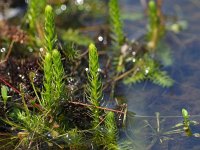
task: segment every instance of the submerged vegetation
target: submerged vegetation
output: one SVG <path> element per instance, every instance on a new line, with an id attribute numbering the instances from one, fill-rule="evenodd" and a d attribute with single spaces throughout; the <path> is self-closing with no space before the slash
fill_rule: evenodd
<path id="1" fill-rule="evenodd" d="M 9 45 L 9 50 L 6 55 L 0 55 L 1 60 L 0 65 L 4 70 L 1 72 L 6 72 L 6 67 L 10 68 L 8 77 L 4 74 L 0 75 L 1 89 L 1 99 L 4 107 L 2 115 L 0 116 L 1 124 L 5 129 L 4 137 L 0 139 L 1 144 L 0 149 L 7 148 L 8 144 L 13 149 L 46 149 L 50 148 L 55 149 L 85 150 L 90 149 L 125 150 L 133 149 L 133 143 L 127 138 L 121 139 L 120 135 L 123 131 L 127 121 L 126 119 L 129 113 L 125 103 L 120 104 L 116 101 L 114 93 L 117 84 L 133 84 L 147 80 L 164 88 L 173 86 L 174 81 L 162 67 L 162 61 L 159 56 L 162 39 L 167 31 L 161 8 L 154 0 L 149 0 L 147 15 L 149 21 L 146 34 L 142 36 L 144 40 L 133 41 L 125 36 L 123 29 L 123 22 L 121 18 L 120 7 L 118 0 L 112 0 L 100 2 L 95 0 L 81 1 L 48 1 L 30 0 L 27 7 L 27 11 L 20 23 L 21 26 L 13 36 L 6 35 L 0 38 L 0 42 L 1 46 Z M 103 20 L 105 16 L 109 24 L 104 27 L 95 26 L 87 29 L 82 20 L 80 24 L 81 17 L 90 22 L 94 21 L 96 16 Z M 192 136 L 190 129 L 190 120 L 187 112 L 184 108 L 182 111 L 184 122 L 176 127 L 181 127 L 181 129 L 173 130 L 173 133 L 182 132 L 182 129 L 187 130 L 188 136 Z M 106 16 L 97 8 L 98 3 L 105 7 L 108 2 L 109 16 Z M 68 16 L 71 15 L 67 21 L 71 26 L 62 26 L 63 16 Z M 104 33 L 97 39 L 92 36 L 97 29 L 98 33 Z M 158 128 L 156 134 L 160 134 L 159 127 Z M 11 56 L 11 50 L 16 51 Z M 167 136 L 168 132 L 162 135 Z M 147 121 L 147 126 L 151 126 Z M 159 114 L 157 118 L 159 123 Z M 18 67 L 14 66 L 15 63 Z"/>

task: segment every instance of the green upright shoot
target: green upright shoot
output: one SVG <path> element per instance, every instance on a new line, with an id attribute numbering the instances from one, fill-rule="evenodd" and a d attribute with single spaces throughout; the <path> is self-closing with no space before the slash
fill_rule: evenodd
<path id="1" fill-rule="evenodd" d="M 149 21 L 148 28 L 148 35 L 147 33 L 148 39 L 148 45 L 147 45 L 150 51 L 154 51 L 154 50 L 157 46 L 160 39 L 163 35 L 165 30 L 165 26 L 164 26 L 163 22 L 161 22 L 162 17 L 161 14 L 159 16 L 159 12 L 160 14 L 161 12 L 157 6 L 155 1 L 154 0 L 150 0 L 148 4 L 148 17 Z"/>
<path id="2" fill-rule="evenodd" d="M 110 0 L 109 3 L 109 9 L 110 21 L 109 19 L 110 23 L 110 28 L 112 33 L 111 35 L 113 42 L 113 46 L 118 47 L 118 48 L 123 45 L 124 41 L 125 41 L 125 37 L 123 31 L 123 26 L 120 16 L 120 10 L 118 0 Z"/>
<path id="3" fill-rule="evenodd" d="M 55 31 L 54 16 L 52 7 L 49 5 L 47 5 L 45 9 L 45 42 L 46 40 L 45 46 L 47 51 L 44 58 L 43 62 L 44 68 L 44 80 L 43 99 L 43 107 L 47 109 L 48 110 L 54 109 L 59 105 L 58 101 L 61 97 L 61 95 L 63 91 L 64 83 L 63 84 L 64 73 L 64 69 L 61 60 L 61 55 L 59 51 L 55 49 L 53 51 L 53 49 L 55 46 L 57 39 L 56 33 Z"/>
<path id="4" fill-rule="evenodd" d="M 106 147 L 109 149 L 115 150 L 115 149 L 117 150 L 118 149 L 117 142 L 117 128 L 115 118 L 114 112 L 109 112 L 106 114 L 105 123 L 105 132 L 106 130 L 105 135 Z"/>
<path id="5" fill-rule="evenodd" d="M 53 86 L 54 90 L 54 97 L 56 101 L 61 97 L 63 91 L 64 83 L 63 81 L 64 77 L 64 70 L 61 60 L 61 55 L 59 51 L 55 49 L 54 49 L 52 53 L 53 67 L 53 74 L 54 88 Z"/>
<path id="6" fill-rule="evenodd" d="M 102 98 L 103 94 L 102 93 L 102 83 L 99 76 L 99 68 L 98 55 L 97 50 L 94 44 L 90 44 L 89 47 L 89 71 L 87 75 L 88 75 L 88 82 L 86 90 L 87 96 L 87 98 L 91 105 L 96 106 L 100 106 L 100 102 Z M 93 125 L 91 125 L 95 128 L 99 125 L 100 119 L 99 121 L 100 113 L 100 112 L 98 108 L 94 107 L 90 107 L 91 113 L 92 111 Z"/>
<path id="7" fill-rule="evenodd" d="M 55 24 L 54 17 L 53 8 L 49 5 L 47 5 L 45 9 L 45 45 L 46 51 L 50 52 L 51 53 L 55 47 L 56 45 L 57 40 L 57 36 L 55 30 Z"/>
<path id="8" fill-rule="evenodd" d="M 44 87 L 42 96 L 43 96 L 42 100 L 42 104 L 44 108 L 48 108 L 47 107 L 49 108 L 52 104 L 52 81 L 53 77 L 52 66 L 52 57 L 50 53 L 48 52 L 47 52 L 44 59 L 43 64 L 44 68 L 43 66 L 44 74 L 44 82 L 43 80 Z"/>
<path id="9" fill-rule="evenodd" d="M 29 0 L 28 5 L 28 9 L 25 17 L 26 21 L 27 22 L 29 26 L 29 30 L 32 35 L 34 35 L 37 29 L 36 30 L 37 26 L 36 28 L 38 21 L 38 19 L 41 14 L 40 15 L 41 11 L 42 10 L 43 10 L 46 4 L 46 0 Z"/>
<path id="10" fill-rule="evenodd" d="M 3 100 L 4 106 L 5 109 L 6 107 L 7 101 L 10 96 L 8 96 L 8 87 L 4 85 L 2 85 L 1 88 L 1 95 Z"/>

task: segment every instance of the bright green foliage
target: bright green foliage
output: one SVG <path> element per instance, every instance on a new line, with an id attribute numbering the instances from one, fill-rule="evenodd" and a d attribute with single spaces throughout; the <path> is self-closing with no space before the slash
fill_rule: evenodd
<path id="1" fill-rule="evenodd" d="M 45 125 L 45 121 L 44 117 L 43 117 L 40 115 L 32 115 L 30 116 L 23 111 L 21 112 L 22 111 L 17 111 L 17 118 L 21 123 L 21 124 L 24 128 L 25 129 L 31 132 L 37 132 L 35 133 L 39 134 L 43 133 L 45 128 L 46 128 Z"/>
<path id="2" fill-rule="evenodd" d="M 55 47 L 57 40 L 57 36 L 55 30 L 55 26 L 54 17 L 53 8 L 49 5 L 47 5 L 45 9 L 45 47 L 47 51 L 51 53 L 52 51 Z"/>
<path id="3" fill-rule="evenodd" d="M 105 119 L 105 137 L 104 139 L 106 143 L 106 147 L 109 149 L 116 150 L 114 149 L 118 149 L 117 142 L 117 128 L 115 119 L 114 112 L 108 112 Z"/>
<path id="4" fill-rule="evenodd" d="M 184 120 L 183 123 L 184 128 L 183 128 L 187 136 L 192 136 L 192 132 L 190 128 L 190 122 L 189 115 L 187 110 L 183 108 L 182 111 L 182 115 Z"/>
<path id="5" fill-rule="evenodd" d="M 148 39 L 148 45 L 147 45 L 150 50 L 152 50 L 156 48 L 158 43 L 159 43 L 160 39 L 163 35 L 165 30 L 165 26 L 162 22 L 161 24 L 161 15 L 162 14 L 158 15 L 158 12 L 161 13 L 161 10 L 158 10 L 158 9 L 154 0 L 150 0 L 148 4 L 149 7 L 148 12 L 149 25 L 148 26 L 148 35 L 147 33 Z"/>
<path id="6" fill-rule="evenodd" d="M 65 49 L 62 50 L 62 51 L 67 59 L 67 61 L 68 59 L 70 63 L 75 62 L 76 62 L 80 55 L 78 50 L 75 48 L 74 44 L 70 44 L 72 43 L 68 44 L 67 44 Z"/>
<path id="7" fill-rule="evenodd" d="M 158 24 L 159 20 L 157 14 L 157 7 L 154 0 L 150 0 L 149 3 L 149 34 L 151 35 L 154 29 L 157 28 L 158 28 Z"/>
<path id="8" fill-rule="evenodd" d="M 142 59 L 139 59 L 139 60 L 135 62 L 135 67 L 134 65 L 135 70 L 134 70 L 132 75 L 124 79 L 124 83 L 127 84 L 140 82 L 144 80 L 150 80 L 154 83 L 159 85 L 163 87 L 169 87 L 173 85 L 174 81 L 169 77 L 165 71 L 161 71 L 158 64 L 155 59 L 153 59 L 148 55 L 144 55 Z"/>
<path id="9" fill-rule="evenodd" d="M 151 49 L 155 49 L 158 41 L 159 23 L 159 19 L 157 13 L 157 8 L 156 4 L 154 0 L 150 0 L 148 4 L 149 4 L 148 15 L 149 22 L 148 29 L 148 35 L 147 33 L 148 39 L 148 47 L 151 51 Z"/>
<path id="10" fill-rule="evenodd" d="M 162 71 L 158 70 L 156 71 L 150 76 L 150 80 L 154 83 L 159 85 L 163 87 L 170 87 L 174 84 L 174 80 L 172 79 L 168 76 L 166 71 Z"/>
<path id="11" fill-rule="evenodd" d="M 10 96 L 8 96 L 8 87 L 3 85 L 2 87 L 1 85 L 1 95 L 3 99 L 4 105 L 5 107 L 7 102 L 7 101 Z"/>
<path id="12" fill-rule="evenodd" d="M 64 85 L 63 81 L 64 75 L 64 69 L 61 60 L 61 55 L 57 49 L 53 50 L 53 46 L 54 47 L 57 40 L 57 37 L 55 32 L 55 28 L 53 11 L 51 6 L 47 5 L 45 9 L 45 32 L 46 48 L 47 52 L 46 52 L 43 64 L 44 66 L 44 81 L 43 100 L 43 107 L 48 109 L 54 108 L 55 110 L 55 104 L 59 105 L 58 104 L 57 101 L 58 101 L 62 94 Z"/>
<path id="13" fill-rule="evenodd" d="M 45 56 L 44 63 L 43 61 L 44 69 L 43 67 L 44 73 L 44 80 L 43 85 L 44 83 L 43 98 L 43 102 L 42 100 L 43 106 L 44 108 L 48 106 L 48 107 L 51 106 L 52 102 L 52 83 L 53 79 L 52 64 L 52 58 L 51 54 L 47 52 Z"/>
<path id="14" fill-rule="evenodd" d="M 63 91 L 64 84 L 63 80 L 64 76 L 64 70 L 61 60 L 61 55 L 59 51 L 55 49 L 55 51 L 54 49 L 52 53 L 53 67 L 53 81 L 55 82 L 54 85 L 54 97 L 57 101 L 60 98 Z"/>
<path id="15" fill-rule="evenodd" d="M 64 69 L 61 60 L 61 56 L 58 50 L 53 50 L 52 55 L 51 54 L 47 52 L 45 56 L 44 63 L 44 84 L 43 95 L 43 99 L 42 103 L 43 107 L 48 109 L 54 108 L 54 110 L 57 104 L 58 106 L 58 101 L 61 97 L 63 92 L 64 84 L 63 80 L 64 76 Z"/>
<path id="16" fill-rule="evenodd" d="M 120 12 L 118 0 L 110 0 L 109 3 L 109 7 L 110 23 L 110 27 L 112 34 L 112 36 L 111 34 L 114 43 L 113 45 L 117 47 L 121 46 L 124 42 L 125 38 L 123 31 L 123 27 L 120 17 Z"/>
<path id="17" fill-rule="evenodd" d="M 84 150 L 83 145 L 86 143 L 83 143 L 83 136 L 80 132 L 79 133 L 77 128 L 76 128 L 71 130 L 67 133 L 68 138 L 67 141 L 67 142 L 71 149 L 79 149 L 83 148 Z"/>
<path id="18" fill-rule="evenodd" d="M 189 119 L 189 115 L 187 110 L 183 108 L 182 111 L 182 115 L 184 119 L 184 120 L 188 120 Z"/>
<path id="19" fill-rule="evenodd" d="M 87 97 L 88 101 L 93 105 L 96 106 L 100 106 L 100 101 L 102 98 L 102 83 L 99 77 L 99 68 L 98 55 L 97 50 L 94 44 L 90 44 L 89 47 L 89 65 L 88 80 L 88 84 L 86 89 Z M 93 120 L 93 126 L 94 128 L 98 126 L 99 122 L 100 113 L 98 108 L 93 107 L 89 108 L 91 109 Z"/>
<path id="20" fill-rule="evenodd" d="M 128 77 L 124 79 L 124 83 L 127 84 L 132 83 L 133 84 L 138 83 L 144 80 L 145 80 L 145 74 L 142 72 L 137 72 L 136 74 L 130 77 Z"/>
<path id="21" fill-rule="evenodd" d="M 41 10 L 43 10 L 46 4 L 46 0 L 29 0 L 28 4 L 28 8 L 25 18 L 26 16 L 26 19 L 29 24 L 29 30 L 33 35 L 36 31 L 36 24 L 38 21 L 38 19 L 41 14 Z"/>
<path id="22" fill-rule="evenodd" d="M 184 121 L 184 127 L 189 128 L 190 123 L 188 111 L 187 110 L 183 108 L 182 110 L 182 114 Z"/>

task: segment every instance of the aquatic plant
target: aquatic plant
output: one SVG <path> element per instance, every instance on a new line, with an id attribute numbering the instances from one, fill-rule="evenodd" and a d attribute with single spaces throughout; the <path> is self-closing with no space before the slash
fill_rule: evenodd
<path id="1" fill-rule="evenodd" d="M 57 40 L 57 36 L 55 30 L 55 23 L 53 10 L 51 6 L 49 5 L 48 4 L 45 8 L 45 25 L 44 29 L 45 35 L 44 34 L 45 40 L 45 48 L 47 52 L 51 53 L 54 48 L 55 48 Z"/>
<path id="2" fill-rule="evenodd" d="M 24 91 L 16 92 L 21 96 L 16 105 L 12 103 L 13 109 L 8 111 L 13 113 L 13 117 L 10 113 L 9 118 L 14 122 L 10 122 L 5 119 L 6 123 L 14 128 L 20 141 L 16 149 L 19 147 L 22 149 L 34 149 L 34 147 L 40 145 L 48 147 L 55 145 L 62 149 L 92 149 L 115 149 L 117 150 L 134 149 L 130 143 L 134 141 L 125 140 L 120 142 L 118 132 L 117 121 L 115 117 L 117 111 L 107 108 L 102 107 L 101 104 L 103 101 L 103 88 L 107 89 L 103 87 L 103 83 L 100 77 L 102 74 L 110 78 L 105 78 L 105 83 L 116 85 L 119 79 L 124 79 L 124 83 L 136 83 L 145 80 L 150 80 L 154 83 L 166 87 L 173 85 L 173 80 L 168 76 L 166 72 L 161 70 L 161 66 L 152 53 L 154 48 L 143 45 L 138 48 L 132 43 L 125 38 L 123 31 L 123 26 L 121 20 L 118 0 L 110 0 L 109 4 L 110 22 L 113 44 L 111 48 L 116 50 L 111 53 L 118 56 L 118 64 L 117 73 L 109 68 L 110 61 L 109 59 L 104 71 L 100 69 L 99 58 L 96 46 L 93 44 L 89 44 L 89 51 L 87 51 L 85 46 L 92 42 L 92 40 L 80 34 L 79 30 L 74 27 L 64 30 L 59 30 L 59 38 L 61 38 L 58 49 L 57 44 L 57 36 L 55 28 L 55 23 L 53 10 L 50 5 L 46 6 L 45 12 L 44 43 L 45 50 L 41 57 L 42 63 L 35 72 L 35 68 L 29 72 L 30 83 L 26 83 L 27 85 L 31 84 L 33 88 L 29 88 Z M 153 46 L 156 45 L 157 29 L 160 28 L 159 19 L 156 11 L 155 4 L 151 4 L 152 0 L 149 3 L 150 17 L 149 21 L 150 26 L 148 43 L 154 41 Z M 156 114 L 158 126 L 154 129 L 148 121 L 142 127 L 141 132 L 145 127 L 149 127 L 152 131 L 152 136 L 161 141 L 168 138 L 168 134 L 177 133 L 174 129 L 166 132 L 160 129 L 160 124 L 159 113 Z M 41 71 L 43 76 L 43 85 L 41 81 L 35 85 L 36 74 Z M 64 83 L 64 76 L 68 81 L 68 74 L 71 79 L 78 78 L 78 84 L 71 81 Z M 83 9 L 82 5 L 76 6 L 72 0 L 67 3 L 67 9 L 69 8 L 68 4 L 71 3 L 79 9 Z M 123 123 L 125 123 L 127 108 L 117 113 L 123 113 L 124 117 Z M 36 28 L 33 20 L 38 19 L 33 15 L 34 19 L 30 21 L 31 28 Z M 87 77 L 83 71 L 88 60 L 90 66 L 86 70 Z M 70 96 L 65 95 L 65 87 L 69 87 Z M 80 55 L 76 49 L 86 50 Z M 72 43 L 78 45 L 78 48 L 74 48 Z M 114 93 L 115 89 L 108 89 L 108 90 Z M 30 29 L 35 33 L 37 29 Z M 102 57 L 104 62 L 107 57 Z M 77 90 L 72 90 L 75 85 Z M 89 52 L 89 58 L 85 55 Z M 110 54 L 102 54 L 110 57 Z M 67 58 L 61 58 L 64 54 Z M 87 85 L 84 84 L 87 79 Z M 24 144 L 23 148 L 19 146 Z M 95 1 L 97 5 L 99 1 Z M 58 52 L 61 48 L 62 52 Z M 84 96 L 84 88 L 86 93 Z M 31 1 L 36 3 L 36 0 Z M 95 0 L 89 0 L 92 2 Z M 111 96 L 110 101 L 113 97 Z"/>
<path id="3" fill-rule="evenodd" d="M 160 39 L 163 35 L 165 31 L 165 27 L 163 23 L 161 11 L 157 6 L 154 0 L 150 0 L 148 4 L 148 16 L 149 22 L 148 27 L 148 31 L 147 35 L 148 41 L 147 47 L 148 47 L 150 51 L 154 51 L 157 46 L 158 43 Z"/>
<path id="4" fill-rule="evenodd" d="M 47 52 L 44 59 L 43 64 L 44 68 L 43 66 L 44 74 L 44 79 L 43 83 L 44 87 L 42 94 L 42 105 L 44 108 L 51 107 L 52 103 L 53 103 L 52 100 L 52 90 L 53 92 L 52 87 L 53 74 L 52 69 L 52 58 L 51 54 Z"/>
<path id="5" fill-rule="evenodd" d="M 20 148 L 26 148 L 30 146 L 31 145 L 30 143 L 34 142 L 36 143 L 40 141 L 40 139 L 42 139 L 45 137 L 41 134 L 44 134 L 45 131 L 50 131 L 51 129 L 47 126 L 46 121 L 46 114 L 43 114 L 37 113 L 34 111 L 29 110 L 28 106 L 26 103 L 25 98 L 25 94 L 21 84 L 20 87 L 20 95 L 22 100 L 22 104 L 21 108 L 15 108 L 9 113 L 8 118 L 4 119 L 0 118 L 2 120 L 9 125 L 18 130 L 17 135 L 18 140 L 16 144 L 15 149 Z M 13 137 L 11 138 L 15 139 L 13 134 Z"/>
<path id="6" fill-rule="evenodd" d="M 10 96 L 8 96 L 8 87 L 4 85 L 2 85 L 1 88 L 1 96 L 3 100 L 4 106 L 5 107 L 6 107 L 7 101 Z"/>
<path id="7" fill-rule="evenodd" d="M 157 70 L 156 72 L 155 70 L 154 74 L 153 72 L 149 78 L 153 83 L 159 85 L 163 87 L 170 87 L 174 84 L 174 80 L 169 76 L 168 76 L 166 71 Z"/>
<path id="8" fill-rule="evenodd" d="M 36 35 L 37 27 L 38 22 L 42 12 L 41 10 L 44 10 L 44 8 L 46 4 L 46 0 L 29 0 L 28 3 L 28 8 L 27 12 L 25 16 L 25 19 L 28 24 L 29 27 L 28 28 L 29 32 L 33 35 Z"/>
<path id="9" fill-rule="evenodd" d="M 74 43 L 68 43 L 70 44 L 66 44 L 65 48 L 62 49 L 62 51 L 69 62 L 69 63 L 73 63 L 77 61 L 77 60 L 80 56 L 80 52 L 76 49 L 76 47 Z"/>
<path id="10" fill-rule="evenodd" d="M 169 77 L 165 71 L 161 71 L 160 68 L 159 62 L 153 57 L 151 53 L 155 51 L 155 49 L 157 46 L 160 39 L 163 35 L 164 31 L 164 27 L 162 19 L 162 11 L 157 8 L 156 3 L 152 0 L 149 1 L 148 17 L 149 21 L 147 37 L 148 37 L 148 42 L 146 50 L 143 54 L 137 54 L 133 56 L 132 53 L 130 54 L 129 50 L 126 49 L 130 49 L 129 48 L 134 50 L 135 46 L 133 48 L 131 42 L 128 42 L 128 38 L 126 41 L 129 43 L 125 44 L 124 45 L 125 39 L 122 28 L 122 24 L 120 18 L 119 7 L 118 0 L 110 0 L 109 3 L 109 9 L 111 29 L 112 33 L 113 40 L 116 43 L 112 45 L 116 49 L 120 49 L 120 45 L 121 47 L 121 52 L 117 59 L 117 63 L 113 64 L 116 66 L 116 70 L 118 74 L 124 71 L 124 75 L 120 75 L 120 77 L 124 76 L 124 81 L 126 84 L 131 83 L 135 83 L 140 82 L 146 80 L 150 80 L 154 83 L 160 85 L 164 87 L 169 87 L 173 85 L 173 80 Z M 127 64 L 133 68 L 126 68 Z M 123 46 L 121 45 L 124 44 Z"/>
<path id="11" fill-rule="evenodd" d="M 184 128 L 183 128 L 187 136 L 192 136 L 192 133 L 190 127 L 190 122 L 191 122 L 189 118 L 189 115 L 187 110 L 183 108 L 182 111 L 182 115 L 184 120 L 183 123 Z"/>
<path id="12" fill-rule="evenodd" d="M 112 31 L 111 37 L 113 41 L 113 46 L 117 48 L 119 48 L 123 44 L 125 40 L 125 36 L 124 35 L 122 22 L 120 16 L 120 10 L 118 0 L 110 0 L 109 3 L 109 14 L 110 18 L 109 19 L 110 23 L 110 27 L 111 33 Z"/>
<path id="13" fill-rule="evenodd" d="M 66 137 L 67 137 L 66 141 L 68 144 L 71 150 L 72 149 L 86 149 L 84 148 L 86 144 L 85 142 L 84 144 L 84 138 L 81 132 L 76 128 L 74 129 L 73 129 L 67 132 Z"/>
<path id="14" fill-rule="evenodd" d="M 115 115 L 114 112 L 109 112 L 106 114 L 105 121 L 105 136 L 104 136 L 105 138 L 104 139 L 106 143 L 105 142 L 106 147 L 105 145 L 106 148 L 111 150 L 112 148 L 112 150 L 116 149 L 116 150 L 118 149 L 117 140 L 118 135 L 117 134 L 117 128 L 115 119 Z"/>
<path id="15" fill-rule="evenodd" d="M 42 104 L 44 107 L 44 108 L 48 107 L 48 111 L 51 108 L 55 107 L 55 103 L 56 104 L 58 105 L 58 101 L 63 91 L 64 82 L 63 84 L 64 73 L 64 69 L 61 60 L 61 56 L 58 50 L 54 49 L 53 51 L 53 47 L 54 47 L 57 40 L 57 37 L 55 31 L 54 16 L 52 11 L 52 7 L 49 5 L 47 5 L 45 9 L 45 38 L 46 42 L 45 46 L 47 51 L 45 55 L 45 57 L 43 61 L 44 67 L 44 82 L 43 97 Z"/>
<path id="16" fill-rule="evenodd" d="M 101 106 L 100 105 L 100 100 L 101 102 L 103 96 L 102 87 L 102 83 L 99 74 L 99 68 L 98 55 L 97 50 L 94 44 L 90 44 L 89 47 L 89 71 L 87 72 L 88 84 L 87 82 L 86 92 L 86 96 L 89 103 L 96 107 L 89 107 L 89 108 L 91 111 L 92 119 L 93 117 L 92 126 L 94 128 L 98 128 L 100 121 L 100 111 L 97 107 Z M 99 138 L 99 130 L 95 130 L 95 137 Z"/>
<path id="17" fill-rule="evenodd" d="M 147 54 L 144 55 L 144 56 L 137 61 L 136 61 L 132 70 L 130 73 L 132 75 L 128 75 L 130 76 L 124 78 L 124 82 L 125 84 L 129 84 L 132 83 L 132 84 L 146 80 L 149 80 L 156 84 L 157 84 L 163 87 L 170 87 L 173 85 L 174 81 L 169 77 L 165 71 L 161 71 L 160 69 L 160 65 L 159 64 L 156 60 L 151 58 L 152 57 Z"/>
<path id="18" fill-rule="evenodd" d="M 53 71 L 53 79 L 54 83 L 53 86 L 54 84 L 53 90 L 54 88 L 54 96 L 55 100 L 59 100 L 57 99 L 61 98 L 62 92 L 63 92 L 64 84 L 64 80 L 63 82 L 64 76 L 64 70 L 63 65 L 61 61 L 61 55 L 59 51 L 55 49 L 54 49 L 52 53 L 53 67 L 52 65 Z"/>
<path id="19" fill-rule="evenodd" d="M 115 66 L 118 73 L 124 71 L 124 59 L 123 55 L 120 54 L 120 49 L 123 44 L 124 44 L 125 40 L 125 36 L 123 30 L 123 23 L 122 23 L 120 11 L 119 4 L 118 0 L 110 0 L 109 3 L 109 18 L 110 28 L 111 34 L 110 34 L 112 41 L 112 49 L 116 52 L 118 52 L 114 54 L 117 55 L 117 62 Z"/>

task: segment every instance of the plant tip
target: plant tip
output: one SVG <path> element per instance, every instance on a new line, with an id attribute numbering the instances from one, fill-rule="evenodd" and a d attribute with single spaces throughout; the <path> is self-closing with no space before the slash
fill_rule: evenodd
<path id="1" fill-rule="evenodd" d="M 54 49 L 52 53 L 53 56 L 55 57 L 59 57 L 60 55 L 59 51 L 56 49 Z"/>
<path id="2" fill-rule="evenodd" d="M 183 108 L 182 110 L 182 114 L 184 118 L 188 118 L 188 111 L 187 110 Z"/>
<path id="3" fill-rule="evenodd" d="M 151 10 L 155 10 L 156 9 L 156 5 L 154 1 L 155 0 L 150 0 L 149 3 L 149 7 Z"/>
<path id="4" fill-rule="evenodd" d="M 45 8 L 45 12 L 52 12 L 52 6 L 51 5 L 47 5 Z"/>
<path id="5" fill-rule="evenodd" d="M 94 49 L 95 47 L 96 46 L 92 43 L 90 43 L 89 48 L 90 49 Z"/>

